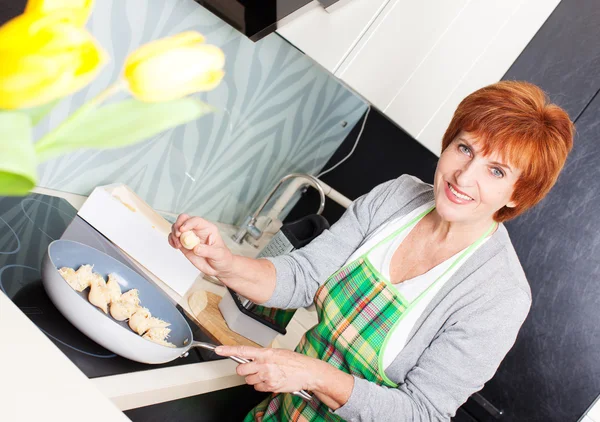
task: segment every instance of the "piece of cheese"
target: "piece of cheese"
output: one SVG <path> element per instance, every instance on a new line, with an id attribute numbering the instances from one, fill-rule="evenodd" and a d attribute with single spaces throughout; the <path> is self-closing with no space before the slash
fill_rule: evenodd
<path id="1" fill-rule="evenodd" d="M 180 241 L 183 247 L 189 250 L 191 250 L 200 243 L 200 240 L 193 231 L 189 231 L 182 233 L 180 236 Z"/>

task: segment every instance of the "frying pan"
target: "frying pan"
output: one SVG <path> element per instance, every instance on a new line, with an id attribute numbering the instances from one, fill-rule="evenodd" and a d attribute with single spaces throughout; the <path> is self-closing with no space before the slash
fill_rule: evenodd
<path id="1" fill-rule="evenodd" d="M 96 249 L 84 244 L 69 240 L 62 239 L 51 242 L 42 262 L 42 282 L 49 297 L 58 310 L 77 328 L 87 336 L 110 351 L 134 361 L 150 364 L 165 363 L 186 355 L 191 348 L 197 347 L 214 351 L 216 346 L 209 343 L 194 341 L 190 326 L 166 295 L 153 284 L 124 264 Z M 152 315 L 170 323 L 171 332 L 168 341 L 175 344 L 175 348 L 164 346 L 145 339 L 130 329 L 126 321 L 118 322 L 90 303 L 87 298 L 89 291 L 78 292 L 71 287 L 58 272 L 58 268 L 69 267 L 76 269 L 85 264 L 93 264 L 93 270 L 106 278 L 109 273 L 119 274 L 119 282 L 122 292 L 138 288 L 141 304 L 150 310 Z M 308 401 L 312 399 L 311 395 L 303 390 L 292 393 Z M 230 359 L 238 363 L 246 363 L 250 361 L 232 355 Z"/>

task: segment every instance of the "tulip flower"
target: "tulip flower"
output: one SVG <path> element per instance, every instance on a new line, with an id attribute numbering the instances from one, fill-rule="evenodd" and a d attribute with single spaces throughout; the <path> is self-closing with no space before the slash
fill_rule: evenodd
<path id="1" fill-rule="evenodd" d="M 154 102 L 167 101 L 180 98 L 192 93 L 211 90 L 219 84 L 224 75 L 225 56 L 221 49 L 213 45 L 204 44 L 204 38 L 199 32 L 190 31 L 148 43 L 144 45 L 129 55 L 124 66 L 124 77 L 128 84 L 129 90 L 134 97 L 145 102 Z"/>
<path id="2" fill-rule="evenodd" d="M 13 109 L 33 107 L 45 104 L 51 101 L 74 93 L 89 83 L 97 74 L 106 61 L 108 57 L 88 31 L 74 24 L 76 12 L 69 10 L 63 10 L 46 15 L 40 15 L 36 13 L 26 13 L 16 17 L 0 28 L 0 109 Z"/>
<path id="3" fill-rule="evenodd" d="M 33 143 L 32 128 L 52 107 L 54 101 L 77 91 L 89 83 L 97 74 L 107 59 L 107 55 L 83 26 L 90 13 L 93 0 L 29 0 L 25 13 L 0 26 L 0 195 L 25 195 L 36 185 L 36 164 L 82 148 L 104 149 L 121 147 L 148 139 L 161 132 L 191 121 L 215 110 L 197 98 L 181 98 L 191 93 L 213 89 L 223 78 L 224 54 L 218 47 L 205 44 L 201 34 L 191 31 L 147 44 L 130 55 L 124 67 L 124 78 L 116 81 L 80 107 L 57 126 Z M 104 105 L 107 99 L 127 87 L 135 97 Z"/>
<path id="4" fill-rule="evenodd" d="M 94 0 L 28 0 L 24 13 L 46 15 L 58 11 L 68 10 L 73 12 L 73 23 L 80 26 L 84 26 L 92 11 Z"/>

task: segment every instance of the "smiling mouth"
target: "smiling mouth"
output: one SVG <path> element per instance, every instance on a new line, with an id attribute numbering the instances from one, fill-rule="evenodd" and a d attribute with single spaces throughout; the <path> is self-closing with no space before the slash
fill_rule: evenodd
<path id="1" fill-rule="evenodd" d="M 468 201 L 472 201 L 474 199 L 470 197 L 457 191 L 448 181 L 447 183 L 448 187 L 451 192 L 458 198 L 462 200 Z"/>

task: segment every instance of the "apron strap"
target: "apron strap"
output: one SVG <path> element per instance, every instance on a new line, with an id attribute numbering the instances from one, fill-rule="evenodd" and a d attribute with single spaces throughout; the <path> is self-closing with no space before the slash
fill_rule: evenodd
<path id="1" fill-rule="evenodd" d="M 413 218 L 408 222 L 403 225 L 385 238 L 369 249 L 363 256 L 369 255 L 373 250 L 386 243 L 387 243 L 393 239 L 407 228 L 411 226 L 421 220 L 421 219 L 435 208 L 435 204 L 429 208 Z"/>

